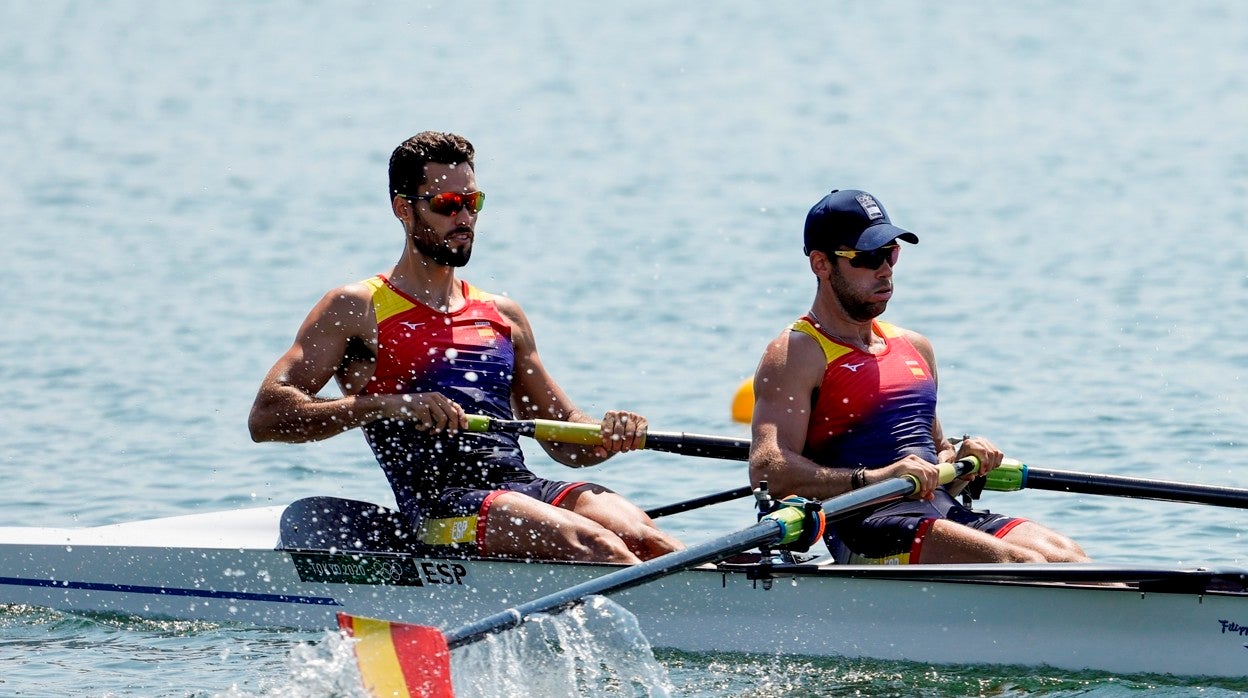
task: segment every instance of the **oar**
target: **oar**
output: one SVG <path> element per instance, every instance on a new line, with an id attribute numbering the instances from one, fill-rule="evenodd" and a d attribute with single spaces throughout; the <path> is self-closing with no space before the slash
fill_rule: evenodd
<path id="1" fill-rule="evenodd" d="M 990 472 L 984 485 L 985 490 L 1006 492 L 1031 489 L 1150 499 L 1242 508 L 1248 508 L 1248 489 L 1037 468 L 1029 466 L 1015 459 L 1006 458 L 1001 467 Z M 495 431 L 530 436 L 535 439 L 595 446 L 602 441 L 599 425 L 548 420 L 502 420 L 469 414 L 469 431 Z M 674 432 L 649 432 L 642 443 L 645 449 L 729 460 L 748 460 L 750 444 L 748 439 Z M 751 490 L 743 487 L 655 509 L 662 516 L 747 496 Z"/>
<path id="2" fill-rule="evenodd" d="M 1031 467 L 1015 459 L 1006 458 L 1000 467 L 989 473 L 984 484 L 984 489 L 989 491 L 1010 492 L 1028 489 L 1148 499 L 1186 503 L 1195 503 L 1248 509 L 1248 489 L 1068 471 Z M 752 492 L 748 485 L 668 505 L 658 507 L 645 511 L 652 519 L 749 496 Z"/>
<path id="3" fill-rule="evenodd" d="M 503 420 L 480 415 L 468 415 L 469 431 L 480 432 L 498 432 L 529 436 L 541 441 L 578 444 L 590 446 L 601 444 L 602 437 L 599 425 L 595 424 L 538 419 L 524 420 Z M 658 451 L 729 460 L 747 460 L 750 444 L 749 439 L 675 432 L 649 431 L 642 441 L 641 448 Z"/>
<path id="4" fill-rule="evenodd" d="M 471 643 L 489 634 L 517 626 L 534 614 L 545 613 L 573 605 L 587 596 L 619 592 L 677 572 L 757 547 L 784 545 L 798 540 L 802 536 L 805 512 L 797 507 L 787 506 L 765 516 L 757 523 L 745 529 L 634 565 L 498 613 L 448 633 L 445 637 L 448 647 L 452 648 Z M 918 481 L 909 475 L 884 481 L 825 500 L 820 507 L 826 519 L 837 519 L 863 508 L 915 494 L 919 489 Z M 946 483 L 977 466 L 970 458 L 956 464 L 942 464 L 940 482 Z"/>
<path id="5" fill-rule="evenodd" d="M 752 488 L 748 486 L 743 486 L 735 489 L 703 496 L 647 510 L 644 512 L 652 519 L 692 510 L 732 500 L 743 498 L 752 494 Z"/>
<path id="6" fill-rule="evenodd" d="M 800 506 L 785 506 L 764 516 L 755 524 L 744 529 L 604 575 L 497 613 L 444 634 L 433 627 L 403 624 L 404 641 L 410 650 L 424 656 L 400 658 L 406 681 L 413 685 L 429 685 L 446 681 L 450 675 L 449 650 L 478 641 L 489 635 L 518 626 L 534 615 L 555 612 L 577 604 L 587 596 L 616 593 L 710 562 L 762 546 L 779 546 L 799 541 L 805 531 L 808 512 Z M 911 476 L 903 476 L 867 486 L 818 503 L 818 508 L 826 519 L 837 519 L 860 509 L 915 494 L 920 484 Z M 979 466 L 972 457 L 955 464 L 942 464 L 940 481 L 945 483 Z M 344 616 L 340 617 L 340 624 L 346 628 L 375 621 Z"/>
<path id="7" fill-rule="evenodd" d="M 994 491 L 1012 491 L 1030 489 L 1128 497 L 1242 508 L 1248 508 L 1248 490 L 1237 488 L 1098 474 L 1035 468 L 1013 459 L 1006 459 L 999 468 L 992 471 L 988 476 L 985 488 Z"/>

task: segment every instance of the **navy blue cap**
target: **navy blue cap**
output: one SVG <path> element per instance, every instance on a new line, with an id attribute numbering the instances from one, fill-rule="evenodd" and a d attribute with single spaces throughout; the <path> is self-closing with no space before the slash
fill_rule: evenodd
<path id="1" fill-rule="evenodd" d="M 810 209 L 806 218 L 803 251 L 808 256 L 812 250 L 830 251 L 842 246 L 864 251 L 875 250 L 899 238 L 915 245 L 920 241 L 915 234 L 892 225 L 884 208 L 874 196 L 859 190 L 834 190 Z"/>

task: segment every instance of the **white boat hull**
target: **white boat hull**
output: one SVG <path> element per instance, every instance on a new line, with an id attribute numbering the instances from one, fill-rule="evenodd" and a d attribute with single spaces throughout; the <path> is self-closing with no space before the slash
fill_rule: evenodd
<path id="1" fill-rule="evenodd" d="M 635 614 L 652 645 L 691 651 L 722 651 L 907 660 L 928 663 L 1041 665 L 1112 672 L 1248 677 L 1248 571 L 1063 565 L 923 566 L 892 567 L 726 564 L 685 571 L 611 596 Z M 277 550 L 282 506 L 79 529 L 0 528 L 0 603 L 40 606 L 75 612 L 102 612 L 308 629 L 335 628 L 337 612 L 451 628 L 617 569 L 610 565 L 435 559 L 404 553 Z M 1121 580 L 1126 586 L 1089 583 Z"/>

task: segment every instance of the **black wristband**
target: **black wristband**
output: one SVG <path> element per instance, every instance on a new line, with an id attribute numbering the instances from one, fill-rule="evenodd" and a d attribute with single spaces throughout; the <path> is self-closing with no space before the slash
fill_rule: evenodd
<path id="1" fill-rule="evenodd" d="M 865 468 L 858 468 L 853 473 L 851 477 L 851 489 L 855 490 L 863 487 L 866 485 L 865 476 Z"/>

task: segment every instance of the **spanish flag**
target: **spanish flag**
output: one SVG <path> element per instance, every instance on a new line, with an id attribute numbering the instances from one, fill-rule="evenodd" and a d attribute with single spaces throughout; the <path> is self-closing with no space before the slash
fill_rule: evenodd
<path id="1" fill-rule="evenodd" d="M 358 666 L 365 687 L 375 698 L 454 698 L 450 672 L 450 653 L 444 635 L 436 628 L 353 616 L 343 613 L 338 613 L 339 627 L 349 636 L 356 640 L 355 651 Z"/>

